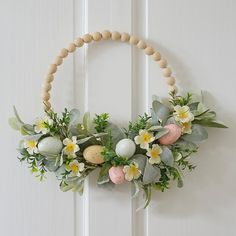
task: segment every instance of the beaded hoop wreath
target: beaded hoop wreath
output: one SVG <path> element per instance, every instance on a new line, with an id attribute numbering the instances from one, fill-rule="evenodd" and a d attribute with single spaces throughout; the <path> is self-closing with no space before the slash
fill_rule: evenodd
<path id="1" fill-rule="evenodd" d="M 60 182 L 60 187 L 62 191 L 74 190 L 82 194 L 85 179 L 95 168 L 100 170 L 97 181 L 98 185 L 112 186 L 129 182 L 134 185 L 134 197 L 143 189 L 145 200 L 144 208 L 150 203 L 152 189 L 163 191 L 168 188 L 172 180 L 176 180 L 178 188 L 183 186 L 183 175 L 185 170 L 192 171 L 195 167 L 189 160 L 190 155 L 196 153 L 200 142 L 207 139 L 208 135 L 205 127 L 227 128 L 224 124 L 216 121 L 216 113 L 207 108 L 203 103 L 202 95 L 198 96 L 190 93 L 181 96 L 177 94 L 177 89 L 174 78 L 166 60 L 162 58 L 161 54 L 143 41 L 126 33 L 103 31 L 102 33 L 86 34 L 82 37 L 77 39 L 66 48 L 62 49 L 60 53 L 49 67 L 43 86 L 42 98 L 46 114 L 41 118 L 37 118 L 33 124 L 27 124 L 22 121 L 14 107 L 15 117 L 8 119 L 11 127 L 20 131 L 23 137 L 19 145 L 19 160 L 26 162 L 33 173 L 42 181 L 47 171 L 54 172 Z M 108 113 L 97 114 L 92 120 L 88 112 L 81 116 L 79 110 L 73 109 L 69 111 L 66 108 L 60 116 L 54 112 L 49 101 L 50 97 L 51 84 L 58 67 L 68 55 L 85 44 L 109 39 L 129 43 L 143 50 L 148 55 L 158 62 L 169 87 L 169 103 L 163 103 L 154 96 L 150 113 L 138 117 L 136 121 L 129 123 L 127 128 L 123 129 L 110 122 Z"/>

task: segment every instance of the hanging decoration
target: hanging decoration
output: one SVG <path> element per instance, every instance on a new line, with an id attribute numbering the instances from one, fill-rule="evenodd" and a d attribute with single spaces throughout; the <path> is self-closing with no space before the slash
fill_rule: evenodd
<path id="1" fill-rule="evenodd" d="M 97 185 L 112 186 L 128 182 L 134 185 L 134 197 L 142 190 L 145 195 L 145 207 L 150 203 L 152 189 L 163 191 L 169 188 L 171 181 L 176 181 L 178 187 L 183 187 L 183 175 L 186 170 L 191 171 L 196 167 L 191 163 L 190 156 L 198 151 L 199 143 L 209 138 L 206 127 L 227 128 L 223 123 L 216 121 L 216 113 L 207 108 L 203 101 L 203 94 L 199 96 L 189 93 L 179 95 L 175 83 L 175 79 L 166 61 L 160 54 L 142 40 L 124 33 L 105 31 L 101 33 L 85 34 L 82 38 L 78 38 L 66 48 L 62 49 L 60 53 L 49 67 L 43 86 L 42 98 L 46 114 L 41 118 L 37 118 L 33 124 L 27 124 L 22 121 L 14 107 L 15 117 L 8 119 L 11 127 L 20 131 L 23 137 L 19 144 L 19 161 L 27 163 L 32 172 L 42 181 L 47 171 L 54 172 L 60 182 L 61 191 L 73 190 L 82 194 L 83 192 L 85 178 L 94 170 L 99 169 Z M 49 101 L 50 97 L 51 84 L 58 67 L 68 55 L 80 47 L 93 41 L 107 40 L 109 39 L 129 43 L 143 50 L 148 55 L 158 62 L 169 87 L 169 102 L 163 103 L 154 96 L 150 113 L 138 117 L 136 121 L 130 122 L 126 128 L 121 128 L 110 122 L 108 112 L 97 115 L 91 119 L 88 112 L 81 115 L 78 109 L 66 110 L 60 115 L 54 112 Z"/>

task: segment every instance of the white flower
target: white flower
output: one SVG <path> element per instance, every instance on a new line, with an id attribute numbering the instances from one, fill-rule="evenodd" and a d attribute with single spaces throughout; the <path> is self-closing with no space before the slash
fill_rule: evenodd
<path id="1" fill-rule="evenodd" d="M 138 179 L 140 177 L 141 173 L 141 172 L 138 168 L 138 164 L 134 162 L 129 165 L 124 166 L 123 171 L 125 174 L 125 179 L 128 181 L 132 181 L 134 179 Z"/>
<path id="2" fill-rule="evenodd" d="M 37 141 L 32 139 L 30 140 L 25 140 L 24 143 L 24 148 L 26 148 L 26 149 L 30 155 L 33 155 L 34 153 L 38 153 L 37 142 Z"/>
<path id="3" fill-rule="evenodd" d="M 182 133 L 185 134 L 186 133 L 187 134 L 191 134 L 192 132 L 192 127 L 191 122 L 187 122 L 185 123 L 181 123 L 182 129 Z"/>
<path id="4" fill-rule="evenodd" d="M 79 151 L 80 149 L 78 145 L 77 144 L 77 140 L 76 136 L 73 136 L 72 139 L 66 138 L 63 140 L 63 144 L 66 146 L 63 148 L 63 152 L 67 155 L 72 157 L 76 157 L 75 153 Z"/>
<path id="5" fill-rule="evenodd" d="M 140 147 L 143 149 L 148 149 L 149 147 L 149 143 L 153 142 L 155 140 L 155 136 L 154 138 L 153 133 L 151 133 L 146 130 L 140 130 L 139 133 L 139 135 L 134 138 L 136 144 L 140 144 Z"/>
<path id="6" fill-rule="evenodd" d="M 84 163 L 80 163 L 76 160 L 74 160 L 70 162 L 67 169 L 70 171 L 71 171 L 72 176 L 79 176 L 77 177 L 81 176 L 81 175 L 80 171 L 81 173 L 84 169 Z"/>
<path id="7" fill-rule="evenodd" d="M 153 148 L 148 148 L 146 155 L 150 157 L 149 159 L 149 163 L 152 164 L 160 164 L 161 160 L 160 153 L 161 155 L 162 151 L 161 147 L 157 144 L 153 144 L 152 147 Z"/>
<path id="8" fill-rule="evenodd" d="M 194 116 L 191 112 L 189 107 L 187 106 L 180 106 L 178 105 L 174 107 L 175 112 L 173 113 L 175 120 L 182 123 L 186 123 L 190 122 L 194 120 Z"/>
<path id="9" fill-rule="evenodd" d="M 35 126 L 34 129 L 36 133 L 41 133 L 45 134 L 49 132 L 49 126 L 52 126 L 53 124 L 53 120 L 47 116 L 43 117 L 45 118 L 37 118 L 35 122 Z"/>

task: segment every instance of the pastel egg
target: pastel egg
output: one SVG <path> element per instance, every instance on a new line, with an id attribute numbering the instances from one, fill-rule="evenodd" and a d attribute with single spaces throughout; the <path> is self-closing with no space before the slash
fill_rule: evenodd
<path id="1" fill-rule="evenodd" d="M 117 143 L 115 150 L 116 154 L 121 157 L 124 157 L 129 158 L 133 156 L 135 152 L 136 148 L 136 147 L 135 143 L 130 139 L 126 138 L 121 140 Z"/>
<path id="2" fill-rule="evenodd" d="M 91 163 L 96 164 L 100 164 L 104 162 L 103 156 L 102 156 L 101 152 L 102 152 L 104 147 L 100 145 L 93 145 L 88 147 L 84 150 L 83 155 L 85 159 L 86 160 Z"/>
<path id="3" fill-rule="evenodd" d="M 163 127 L 169 130 L 169 132 L 160 138 L 159 141 L 161 144 L 166 145 L 173 144 L 175 142 L 180 138 L 182 129 L 181 128 L 181 127 L 175 124 L 170 124 Z"/>
<path id="4" fill-rule="evenodd" d="M 39 153 L 43 155 L 56 155 L 60 153 L 62 149 L 63 145 L 60 139 L 56 137 L 46 137 L 39 142 L 38 147 Z"/>
<path id="5" fill-rule="evenodd" d="M 122 166 L 114 167 L 114 166 L 110 168 L 109 171 L 109 176 L 111 180 L 114 184 L 122 184 L 125 180 L 125 176 L 123 171 L 123 167 Z"/>

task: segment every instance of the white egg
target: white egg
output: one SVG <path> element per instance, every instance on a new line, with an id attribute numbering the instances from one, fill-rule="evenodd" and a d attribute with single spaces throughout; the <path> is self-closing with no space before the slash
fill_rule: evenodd
<path id="1" fill-rule="evenodd" d="M 118 142 L 116 146 L 115 151 L 118 156 L 123 157 L 129 158 L 133 156 L 135 152 L 136 148 L 136 146 L 134 142 L 130 139 L 126 138 L 127 139 L 123 139 Z"/>
<path id="2" fill-rule="evenodd" d="M 38 147 L 39 153 L 43 155 L 56 155 L 60 153 L 62 149 L 63 145 L 60 139 L 55 137 L 46 137 L 39 142 Z"/>

